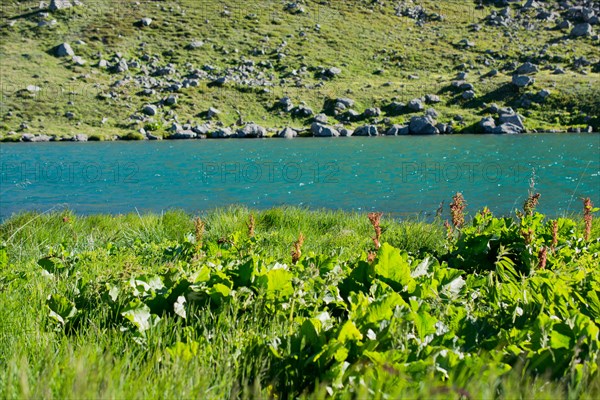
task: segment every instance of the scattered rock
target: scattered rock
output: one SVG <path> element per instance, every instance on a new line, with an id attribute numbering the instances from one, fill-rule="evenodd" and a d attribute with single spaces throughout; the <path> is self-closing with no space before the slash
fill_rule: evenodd
<path id="1" fill-rule="evenodd" d="M 570 33 L 571 38 L 572 37 L 576 37 L 591 36 L 593 35 L 593 31 L 592 26 L 588 23 L 582 23 L 574 26 Z"/>
<path id="2" fill-rule="evenodd" d="M 336 67 L 331 67 L 329 68 L 324 70 L 321 75 L 325 78 L 331 79 L 335 77 L 340 74 L 341 74 L 342 70 L 340 68 Z"/>
<path id="3" fill-rule="evenodd" d="M 471 100 L 475 98 L 476 96 L 475 92 L 472 90 L 468 90 L 462 93 L 462 98 L 466 100 Z"/>
<path id="4" fill-rule="evenodd" d="M 194 131 L 190 130 L 186 130 L 180 129 L 182 130 L 178 130 L 174 133 L 169 136 L 169 139 L 194 139 L 198 136 L 197 135 Z"/>
<path id="5" fill-rule="evenodd" d="M 206 115 L 208 119 L 212 119 L 220 114 L 220 110 L 217 109 L 213 107 L 210 107 L 207 112 Z"/>
<path id="6" fill-rule="evenodd" d="M 538 72 L 538 67 L 534 64 L 530 62 L 526 62 L 516 69 L 516 74 L 520 75 L 524 75 Z"/>
<path id="7" fill-rule="evenodd" d="M 166 98 L 165 103 L 166 105 L 172 106 L 177 104 L 177 96 L 173 95 L 170 95 Z"/>
<path id="8" fill-rule="evenodd" d="M 439 134 L 439 131 L 436 127 L 437 122 L 433 118 L 429 116 L 415 116 L 411 118 L 409 126 L 409 130 L 411 134 L 422 135 Z"/>
<path id="9" fill-rule="evenodd" d="M 57 57 L 62 57 L 69 56 L 71 57 L 75 55 L 74 51 L 68 43 L 62 43 L 55 48 L 55 52 L 54 52 Z"/>
<path id="10" fill-rule="evenodd" d="M 153 21 L 151 18 L 145 17 L 140 20 L 140 25 L 146 27 L 150 26 Z"/>
<path id="11" fill-rule="evenodd" d="M 293 108 L 293 104 L 290 98 L 288 97 L 283 97 L 278 101 L 277 106 L 286 112 L 290 112 Z"/>
<path id="12" fill-rule="evenodd" d="M 327 124 L 328 120 L 328 119 L 327 115 L 320 113 L 321 114 L 317 114 L 314 118 L 314 121 L 318 123 L 325 124 Z"/>
<path id="13" fill-rule="evenodd" d="M 386 135 L 390 136 L 394 136 L 407 135 L 410 133 L 409 127 L 408 126 L 400 125 L 395 124 L 386 131 Z"/>
<path id="14" fill-rule="evenodd" d="M 88 140 L 88 136 L 85 134 L 76 134 L 73 138 L 72 140 L 76 142 L 87 142 Z"/>
<path id="15" fill-rule="evenodd" d="M 158 110 L 156 106 L 152 105 L 145 105 L 143 108 L 142 112 L 147 115 L 150 116 L 155 116 L 158 112 Z"/>
<path id="16" fill-rule="evenodd" d="M 500 115 L 499 120 L 500 124 L 504 124 L 509 123 L 518 127 L 521 131 L 525 131 L 525 128 L 523 124 L 523 120 L 521 116 L 520 115 L 515 113 L 516 114 L 504 114 Z"/>
<path id="17" fill-rule="evenodd" d="M 51 141 L 51 137 L 47 135 L 40 135 L 26 134 L 28 133 L 21 135 L 21 140 L 24 142 L 47 142 Z"/>
<path id="18" fill-rule="evenodd" d="M 53 12 L 59 10 L 69 8 L 80 4 L 78 0 L 51 0 L 49 7 L 49 10 Z"/>
<path id="19" fill-rule="evenodd" d="M 416 112 L 424 110 L 424 106 L 421 100 L 422 99 L 413 99 L 408 102 L 407 107 L 411 110 Z"/>
<path id="20" fill-rule="evenodd" d="M 197 40 L 190 43 L 186 46 L 186 49 L 190 50 L 194 50 L 200 48 L 204 45 L 204 42 L 199 40 Z"/>
<path id="21" fill-rule="evenodd" d="M 250 123 L 239 129 L 236 132 L 237 137 L 242 138 L 261 138 L 265 137 L 267 132 L 265 128 L 254 123 Z"/>
<path id="22" fill-rule="evenodd" d="M 495 120 L 491 117 L 484 117 L 478 124 L 478 128 L 484 133 L 493 133 L 493 132 L 496 127 Z"/>
<path id="23" fill-rule="evenodd" d="M 427 94 L 425 97 L 425 102 L 428 104 L 432 104 L 441 102 L 439 96 L 432 94 Z"/>
<path id="24" fill-rule="evenodd" d="M 345 137 L 349 137 L 353 136 L 354 132 L 352 129 L 347 128 L 343 128 L 339 130 L 340 134 L 340 136 Z"/>
<path id="25" fill-rule="evenodd" d="M 518 126 L 511 123 L 504 123 L 494 128 L 494 129 L 492 133 L 497 134 L 518 134 L 523 133 L 523 130 Z"/>
<path id="26" fill-rule="evenodd" d="M 313 115 L 314 113 L 312 109 L 302 104 L 297 107 L 293 109 L 292 114 L 294 117 L 303 118 L 307 118 Z"/>
<path id="27" fill-rule="evenodd" d="M 512 80 L 513 85 L 514 85 L 520 88 L 526 87 L 533 84 L 535 81 L 535 79 L 531 77 L 524 75 L 513 75 Z"/>
<path id="28" fill-rule="evenodd" d="M 287 127 L 280 131 L 277 136 L 283 138 L 294 138 L 298 136 L 298 135 L 297 131 L 288 127 Z"/>
<path id="29" fill-rule="evenodd" d="M 335 137 L 340 136 L 340 133 L 334 128 L 314 122 L 311 126 L 311 131 L 315 137 Z"/>
<path id="30" fill-rule="evenodd" d="M 354 130 L 354 136 L 378 136 L 378 130 L 376 126 L 374 125 L 364 125 Z"/>
<path id="31" fill-rule="evenodd" d="M 216 138 L 228 138 L 232 136 L 232 132 L 230 128 L 224 127 L 222 127 L 211 133 L 210 134 L 211 137 Z"/>
<path id="32" fill-rule="evenodd" d="M 380 116 L 381 114 L 381 110 L 378 108 L 368 108 L 363 112 L 363 116 L 366 118 L 370 118 Z"/>

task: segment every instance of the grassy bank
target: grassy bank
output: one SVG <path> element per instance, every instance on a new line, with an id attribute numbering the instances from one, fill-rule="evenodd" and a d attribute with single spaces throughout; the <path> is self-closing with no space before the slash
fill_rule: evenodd
<path id="1" fill-rule="evenodd" d="M 284 127 L 305 128 L 312 122 L 312 116 L 295 116 L 275 106 L 281 97 L 288 96 L 295 107 L 303 103 L 316 113 L 328 112 L 330 124 L 339 123 L 327 106 L 329 100 L 344 97 L 354 100 L 353 110 L 359 115 L 369 108 L 380 107 L 382 114 L 344 123 L 350 129 L 370 122 L 382 129 L 393 124 L 407 124 L 411 117 L 424 112 L 389 106 L 436 93 L 441 102 L 424 106 L 436 109 L 438 122 L 452 124 L 455 132 L 475 132 L 482 117 L 497 114 L 488 107 L 494 102 L 500 107 L 510 106 L 524 116 L 528 131 L 566 130 L 573 127 L 598 129 L 598 41 L 592 37 L 571 38 L 568 30 L 555 27 L 567 13 L 555 4 L 542 4 L 561 17 L 548 20 L 536 20 L 537 9 L 523 10 L 520 4 L 510 4 L 511 22 L 504 27 L 487 24 L 489 15 L 502 9 L 484 1 L 485 7 L 476 7 L 476 1 L 418 1 L 428 15 L 437 14 L 443 18 L 415 19 L 403 15 L 395 2 L 345 1 L 299 1 L 304 13 L 287 10 L 280 1 L 206 1 L 186 0 L 165 2 L 96 0 L 81 6 L 53 12 L 39 8 L 39 2 L 10 0 L 3 3 L 0 51 L 2 62 L 2 83 L 0 138 L 16 141 L 24 133 L 70 137 L 81 132 L 98 141 L 112 138 L 141 139 L 140 127 L 157 137 L 170 136 L 172 123 L 196 126 L 210 122 L 212 131 L 221 126 L 240 127 L 235 123 L 240 119 L 264 125 L 272 136 Z M 534 85 L 520 89 L 510 83 L 515 68 L 528 60 L 539 66 Z M 472 84 L 476 97 L 468 100 L 451 84 L 460 72 L 467 72 L 466 83 Z M 86 61 L 81 65 L 67 57 L 55 57 L 54 48 L 64 42 L 70 43 L 76 56 Z M 334 67 L 342 71 L 332 79 L 322 76 L 321 71 Z M 126 71 L 110 72 L 120 59 L 130 66 Z M 157 106 L 157 115 L 143 115 L 143 107 L 149 104 Z M 180 87 L 188 76 L 198 76 L 192 87 Z M 210 121 L 206 113 L 212 106 L 221 112 Z M 542 88 L 551 94 L 543 102 L 537 97 Z M 229 77 L 224 85 L 211 84 L 217 77 Z M 149 26 L 139 25 L 144 16 L 153 19 Z M 176 96 L 176 103 L 165 102 L 170 95 Z M 99 67 L 100 60 L 108 61 L 108 67 Z M 566 74 L 552 73 L 559 66 Z M 494 76 L 486 75 L 493 69 L 499 72 Z"/>
<path id="2" fill-rule="evenodd" d="M 291 398 L 422 397 L 431 398 L 596 398 L 600 393 L 598 383 L 600 296 L 600 226 L 595 219 L 588 234 L 581 216 L 548 221 L 536 213 L 498 219 L 483 211 L 462 226 L 458 210 L 447 230 L 441 222 L 397 221 L 370 215 L 288 208 L 259 211 L 235 208 L 203 214 L 201 221 L 179 211 L 160 215 L 78 216 L 71 213 L 18 215 L 0 225 L 0 398 Z"/>

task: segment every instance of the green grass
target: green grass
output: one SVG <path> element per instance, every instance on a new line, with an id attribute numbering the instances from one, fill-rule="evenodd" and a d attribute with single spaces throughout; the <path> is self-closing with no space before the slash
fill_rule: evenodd
<path id="1" fill-rule="evenodd" d="M 501 90 L 511 79 L 502 73 L 491 79 L 478 76 L 511 61 L 520 63 L 530 59 L 568 69 L 576 56 L 598 61 L 597 44 L 590 39 L 564 40 L 565 32 L 551 29 L 555 23 L 543 23 L 534 31 L 488 27 L 482 22 L 492 9 L 476 10 L 470 2 L 422 0 L 425 9 L 443 14 L 446 20 L 417 27 L 412 19 L 395 16 L 392 1 L 383 6 L 372 6 L 366 1 L 328 2 L 306 1 L 306 14 L 290 15 L 279 2 L 249 1 L 198 2 L 194 0 L 161 3 L 145 2 L 134 8 L 123 2 L 96 0 L 92 6 L 75 8 L 52 14 L 59 24 L 51 28 L 38 28 L 36 19 L 26 14 L 27 6 L 35 3 L 10 0 L 2 8 L 2 19 L 15 18 L 16 25 L 1 27 L 2 91 L 1 112 L 5 121 L 0 127 L 3 137 L 9 131 L 43 133 L 64 136 L 80 133 L 94 134 L 109 138 L 117 135 L 124 136 L 150 123 L 167 126 L 172 119 L 168 112 L 176 113 L 179 121 L 203 122 L 198 114 L 212 106 L 221 110 L 220 120 L 227 125 L 233 124 L 241 113 L 245 121 L 252 121 L 271 128 L 306 125 L 307 121 L 290 119 L 290 115 L 271 109 L 276 100 L 288 94 L 296 105 L 303 101 L 319 113 L 326 99 L 345 96 L 355 99 L 357 112 L 373 106 L 383 107 L 393 100 L 404 101 L 430 93 L 441 93 L 442 103 L 435 105 L 441 122 L 449 123 L 458 113 L 464 117 L 464 125 L 455 125 L 457 130 L 468 128 L 485 116 L 484 102 L 511 106 L 523 94 L 513 90 Z M 228 84 L 223 88 L 211 88 L 202 80 L 200 86 L 180 90 L 178 105 L 163 108 L 160 115 L 145 122 L 128 119 L 147 103 L 162 100 L 168 93 L 159 91 L 149 98 L 137 95 L 141 88 L 131 83 L 118 87 L 110 87 L 119 78 L 140 76 L 140 69 L 115 75 L 96 68 L 96 52 L 109 59 L 117 51 L 130 60 L 149 54 L 158 58 L 158 65 L 175 64 L 181 72 L 208 64 L 220 68 L 235 67 L 242 58 L 273 63 L 273 69 L 263 69 L 275 84 L 264 94 L 262 89 Z M 586 126 L 581 113 L 592 116 L 600 113 L 597 73 L 581 74 L 570 70 L 566 75 L 552 75 L 551 71 L 543 70 L 536 74 L 536 84 L 526 92 L 535 93 L 545 87 L 553 92 L 547 103 L 519 110 L 527 116 L 526 126 L 532 130 L 565 129 L 571 125 Z M 468 81 L 474 83 L 478 99 L 466 103 L 446 89 L 462 63 L 473 64 Z M 82 39 L 86 45 L 73 45 L 75 53 L 88 61 L 82 68 L 48 54 L 49 50 L 64 41 L 74 42 Z M 316 88 L 315 67 L 342 67 L 342 75 Z M 301 81 L 310 87 L 296 87 L 288 73 L 303 66 L 309 69 Z M 143 16 L 153 16 L 151 27 L 139 28 L 133 25 Z M 463 37 L 475 41 L 475 47 L 465 50 L 455 47 Z M 36 97 L 22 91 L 32 83 L 43 89 Z M 192 51 L 184 47 L 194 40 L 204 40 L 205 46 Z M 287 41 L 284 60 L 276 60 L 277 46 Z M 412 114 L 390 117 L 392 123 L 406 123 Z M 469 32 L 470 23 L 483 23 L 481 32 Z M 116 92 L 118 98 L 103 100 L 98 94 Z M 219 14 L 228 5 L 233 15 L 225 18 Z M 539 50 L 544 44 L 549 46 L 545 54 L 540 56 Z M 252 51 L 263 48 L 266 54 L 255 56 Z M 19 130 L 20 122 L 27 122 L 29 129 Z M 410 74 L 419 74 L 420 80 L 407 79 Z M 64 116 L 68 110 L 76 116 L 69 120 Z M 491 61 L 487 51 L 500 55 Z M 381 76 L 373 73 L 380 69 L 386 70 Z M 245 18 L 250 13 L 256 14 L 256 19 Z"/>
<path id="2" fill-rule="evenodd" d="M 237 300 L 216 306 L 193 305 L 187 308 L 187 321 L 167 316 L 141 336 L 112 324 L 114 316 L 110 308 L 103 307 L 102 282 L 128 282 L 129 278 L 158 274 L 170 268 L 196 268 L 198 259 L 184 256 L 168 257 L 163 250 L 176 246 L 184 246 L 194 235 L 194 224 L 190 215 L 176 210 L 162 214 L 81 216 L 68 212 L 49 214 L 24 213 L 11 217 L 0 225 L 0 392 L 2 398 L 282 398 L 299 395 L 303 398 L 327 398 L 332 383 L 325 378 L 297 393 L 301 381 L 285 380 L 280 373 L 294 373 L 280 365 L 265 345 L 275 338 L 291 338 L 300 327 L 303 312 L 312 313 L 311 302 L 317 304 L 326 293 L 309 289 L 322 280 L 336 282 L 373 248 L 373 229 L 364 214 L 286 208 L 256 211 L 238 207 L 212 211 L 202 216 L 205 226 L 203 241 L 208 265 L 212 262 L 227 264 L 249 252 L 268 266 L 276 261 L 291 264 L 291 247 L 301 231 L 306 238 L 301 264 L 293 270 L 301 278 L 293 281 L 296 288 L 306 285 L 306 291 L 297 293 L 309 309 L 292 312 L 279 302 L 274 310 L 269 300 L 261 295 L 252 296 L 238 288 Z M 479 376 L 469 377 L 469 369 L 452 371 L 450 381 L 445 381 L 436 374 L 423 376 L 420 381 L 409 374 L 393 372 L 395 367 L 377 367 L 362 360 L 350 368 L 359 370 L 363 383 L 355 382 L 334 390 L 336 398 L 385 398 L 384 392 L 393 398 L 595 398 L 600 392 L 597 378 L 587 384 L 532 374 L 517 362 L 509 374 L 500 374 L 492 369 Z M 408 252 L 415 260 L 429 254 L 441 259 L 449 257 L 456 247 L 446 240 L 446 232 L 440 222 L 428 223 L 416 220 L 399 221 L 383 218 L 382 240 Z M 586 269 L 590 280 L 597 275 L 597 255 L 583 249 L 572 263 L 553 265 L 554 272 L 534 273 L 521 281 L 522 289 L 535 293 L 533 282 L 539 279 L 582 279 L 573 271 Z M 57 326 L 48 315 L 47 297 L 51 294 L 73 298 L 83 296 L 77 303 L 83 316 L 70 328 Z M 457 300 L 432 298 L 422 292 L 422 300 L 432 302 L 432 313 L 443 315 L 462 303 L 481 306 L 477 319 L 491 312 L 483 303 L 472 303 L 471 294 Z M 74 273 L 47 275 L 36 262 L 51 253 L 74 260 Z M 313 263 L 325 256 L 335 257 L 341 268 L 337 273 L 320 276 Z M 399 351 L 411 345 L 405 325 L 394 325 L 391 346 Z M 485 297 L 485 283 L 496 275 L 464 274 L 479 295 Z M 174 345 L 197 342 L 199 347 L 189 353 L 177 353 Z M 498 296 L 506 290 L 504 302 L 510 302 L 511 280 L 497 286 Z M 249 240 L 247 224 L 251 213 L 256 217 L 255 238 Z M 478 237 L 479 227 L 464 229 L 466 237 Z M 600 225 L 594 220 L 592 239 L 600 238 Z M 224 238 L 233 241 L 237 246 L 217 245 Z M 578 235 L 584 227 L 578 222 L 573 234 Z M 501 311 L 496 318 L 506 318 Z"/>

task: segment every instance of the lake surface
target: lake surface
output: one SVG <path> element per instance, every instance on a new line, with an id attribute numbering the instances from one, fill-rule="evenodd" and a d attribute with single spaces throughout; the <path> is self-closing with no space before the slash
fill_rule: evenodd
<path id="1" fill-rule="evenodd" d="M 341 138 L 200 140 L 190 141 L 0 144 L 0 219 L 24 210 L 71 209 L 79 213 L 119 213 L 155 211 L 180 208 L 193 212 L 239 203 L 254 208 L 288 205 L 361 211 L 383 211 L 399 216 L 422 214 L 432 215 L 443 200 L 446 214 L 453 194 L 458 191 L 463 192 L 471 212 L 487 205 L 495 213 L 506 214 L 521 206 L 527 195 L 532 169 L 536 169 L 536 191 L 542 193 L 539 210 L 554 215 L 581 211 L 581 197 L 591 197 L 595 204 L 600 205 L 600 134 L 531 134 L 518 136 L 468 135 L 413 137 Z"/>

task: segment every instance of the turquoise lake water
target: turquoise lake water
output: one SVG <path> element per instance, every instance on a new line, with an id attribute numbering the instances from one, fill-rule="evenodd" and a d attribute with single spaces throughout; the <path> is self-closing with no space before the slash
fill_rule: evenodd
<path id="1" fill-rule="evenodd" d="M 48 211 L 69 208 L 79 213 L 120 213 L 156 211 L 178 208 L 196 212 L 237 203 L 256 209 L 284 205 L 363 211 L 382 211 L 399 216 L 432 215 L 443 200 L 446 212 L 452 195 L 459 190 L 463 193 L 471 211 L 487 205 L 495 213 L 506 214 L 521 206 L 527 195 L 530 177 L 535 168 L 536 190 L 542 194 L 539 210 L 554 215 L 581 211 L 581 197 L 591 197 L 595 204 L 600 205 L 600 134 L 529 134 L 508 136 L 490 135 L 457 135 L 451 136 L 306 139 L 255 139 L 137 142 L 0 144 L 0 219 L 24 210 Z"/>

